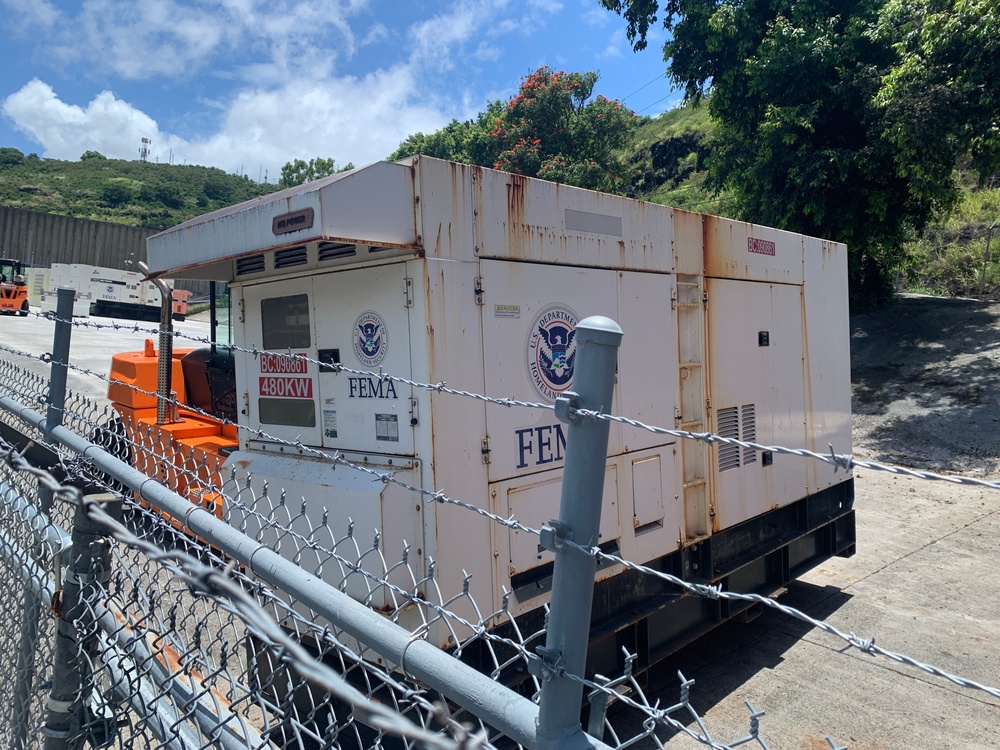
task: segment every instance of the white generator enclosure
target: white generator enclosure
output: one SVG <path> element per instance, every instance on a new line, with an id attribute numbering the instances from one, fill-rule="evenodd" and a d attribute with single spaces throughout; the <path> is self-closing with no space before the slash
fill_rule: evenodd
<path id="1" fill-rule="evenodd" d="M 573 386 L 575 323 L 590 314 L 612 317 L 624 331 L 612 412 L 658 426 L 823 452 L 851 450 L 847 250 L 842 244 L 496 171 L 421 157 L 397 163 L 376 163 L 192 220 L 148 240 L 151 275 L 228 281 L 232 291 L 239 421 L 248 428 L 229 462 L 307 502 L 303 530 L 327 522 L 333 539 L 350 519 L 365 538 L 378 529 L 387 555 L 396 559 L 406 545 L 412 568 L 425 571 L 431 561 L 441 592 L 460 592 L 465 572 L 481 612 L 506 611 L 530 625 L 540 625 L 552 575 L 552 553 L 539 550 L 538 537 L 315 456 L 288 443 L 338 452 L 350 461 L 535 528 L 557 516 L 567 432 L 550 409 L 505 406 L 404 384 L 381 374 L 495 397 L 549 403 Z M 662 435 L 613 423 L 607 456 L 600 544 L 609 553 L 693 580 L 766 595 L 827 557 L 854 553 L 853 478 L 815 460 Z M 590 668 L 609 671 L 626 645 L 645 667 L 746 606 L 686 596 L 656 579 L 604 565 L 597 574 Z M 430 634 L 447 648 L 448 630 Z M 502 615 L 494 626 L 511 627 Z"/>

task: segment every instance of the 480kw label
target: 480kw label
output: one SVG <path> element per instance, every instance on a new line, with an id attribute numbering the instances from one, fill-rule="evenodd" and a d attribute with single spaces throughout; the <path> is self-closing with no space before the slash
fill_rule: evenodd
<path id="1" fill-rule="evenodd" d="M 312 378 L 281 377 L 273 376 L 262 376 L 258 379 L 261 396 L 292 398 L 313 398 Z"/>

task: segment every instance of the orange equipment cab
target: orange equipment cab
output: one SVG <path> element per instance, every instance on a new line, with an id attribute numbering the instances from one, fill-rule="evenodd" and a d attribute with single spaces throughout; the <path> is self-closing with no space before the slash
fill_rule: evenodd
<path id="1" fill-rule="evenodd" d="M 108 398 L 121 416 L 130 449 L 129 459 L 134 467 L 170 487 L 196 504 L 205 507 L 221 518 L 224 511 L 218 489 L 223 481 L 221 468 L 227 457 L 238 445 L 235 409 L 235 387 L 231 352 L 225 347 L 176 350 L 172 351 L 171 383 L 174 399 L 180 405 L 165 422 L 157 423 L 158 354 L 151 339 L 146 339 L 144 351 L 113 354 Z"/>
<path id="2" fill-rule="evenodd" d="M 22 263 L 18 260 L 6 258 L 0 258 L 0 313 L 7 315 L 17 314 L 25 317 L 29 311 L 29 306 L 27 286 L 23 273 Z"/>

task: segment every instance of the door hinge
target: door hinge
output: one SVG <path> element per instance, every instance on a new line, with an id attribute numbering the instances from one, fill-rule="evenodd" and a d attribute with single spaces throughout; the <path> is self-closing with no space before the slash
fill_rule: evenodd
<path id="1" fill-rule="evenodd" d="M 481 450 L 483 462 L 485 464 L 490 464 L 490 452 L 491 452 L 489 435 L 482 438 L 482 445 Z"/>
<path id="2" fill-rule="evenodd" d="M 410 277 L 404 277 L 404 287 L 405 307 L 409 308 L 413 306 L 413 279 Z"/>
<path id="3" fill-rule="evenodd" d="M 679 408 L 675 406 L 674 409 L 674 416 L 675 428 L 679 428 L 682 423 L 682 416 L 681 412 Z"/>
<path id="4" fill-rule="evenodd" d="M 245 416 L 249 416 L 250 403 L 249 396 L 248 392 L 244 392 L 243 397 L 243 408 L 240 412 Z"/>
<path id="5" fill-rule="evenodd" d="M 239 301 L 239 323 L 245 323 L 245 300 L 241 297 Z"/>
<path id="6" fill-rule="evenodd" d="M 677 292 L 676 288 L 671 288 L 670 293 L 671 309 L 676 309 L 677 305 Z"/>
<path id="7" fill-rule="evenodd" d="M 703 306 L 707 309 L 708 298 L 707 291 L 703 290 L 702 298 Z"/>
<path id="8" fill-rule="evenodd" d="M 706 406 L 706 415 L 710 415 L 712 410 L 711 398 L 706 398 L 705 404 Z"/>
<path id="9" fill-rule="evenodd" d="M 475 298 L 475 304 L 479 306 L 484 305 L 484 298 L 483 279 L 480 275 L 475 278 L 475 286 L 474 290 Z"/>

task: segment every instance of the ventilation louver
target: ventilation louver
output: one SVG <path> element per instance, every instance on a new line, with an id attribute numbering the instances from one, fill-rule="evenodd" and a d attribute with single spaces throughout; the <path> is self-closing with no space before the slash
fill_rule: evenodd
<path id="1" fill-rule="evenodd" d="M 236 276 L 261 272 L 265 270 L 265 258 L 263 254 L 259 254 L 252 256 L 244 257 L 236 259 Z"/>
<path id="2" fill-rule="evenodd" d="M 347 257 L 355 256 L 357 253 L 356 246 L 352 244 L 324 242 L 319 244 L 318 249 L 318 261 L 322 262 Z"/>
<path id="3" fill-rule="evenodd" d="M 742 405 L 741 414 L 742 441 L 755 443 L 757 439 L 756 435 L 755 404 Z M 743 447 L 743 466 L 756 463 L 757 459 L 757 452 L 749 447 Z"/>
<path id="4" fill-rule="evenodd" d="M 746 404 L 739 407 L 730 407 L 719 409 L 717 417 L 718 436 L 753 443 L 757 442 L 755 404 Z M 757 463 L 757 452 L 752 448 L 729 444 L 720 444 L 718 450 L 719 472 Z"/>
<path id="5" fill-rule="evenodd" d="M 308 259 L 307 249 L 304 245 L 295 247 L 279 250 L 274 253 L 274 265 L 275 269 L 281 269 L 306 264 Z"/>
<path id="6" fill-rule="evenodd" d="M 739 440 L 739 412 L 737 407 L 726 407 L 718 410 L 717 419 L 717 426 L 719 437 Z M 719 472 L 740 467 L 740 449 L 739 445 L 721 443 L 718 449 Z"/>

